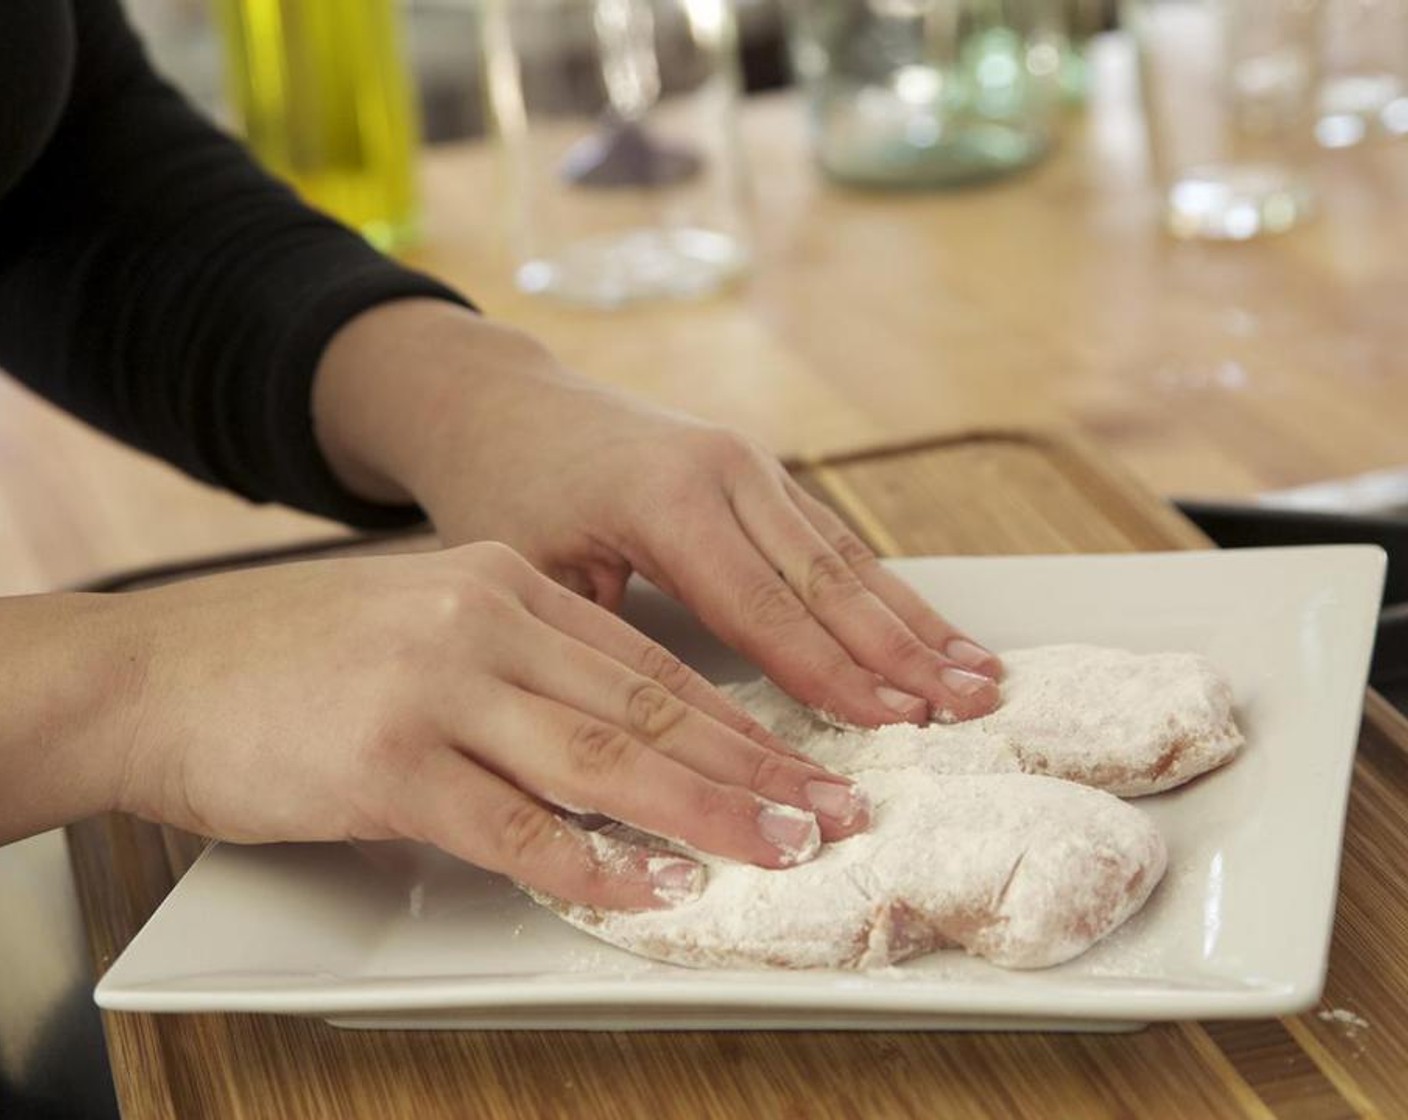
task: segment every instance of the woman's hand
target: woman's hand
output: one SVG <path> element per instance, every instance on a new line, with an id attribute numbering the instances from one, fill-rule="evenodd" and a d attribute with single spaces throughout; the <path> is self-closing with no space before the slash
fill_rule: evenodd
<path id="1" fill-rule="evenodd" d="M 989 712 L 998 701 L 999 660 L 938 616 L 828 509 L 795 484 L 774 457 L 738 435 L 655 409 L 567 374 L 539 345 L 449 304 L 410 300 L 377 308 L 344 327 L 325 354 L 315 389 L 315 415 L 325 452 L 346 482 L 366 497 L 388 501 L 414 499 L 426 509 L 445 541 L 506 541 L 552 578 L 613 609 L 619 602 L 632 569 L 687 605 L 711 629 L 803 702 L 857 725 L 969 718 Z"/>
<path id="2" fill-rule="evenodd" d="M 849 782 L 789 753 L 689 669 L 610 613 L 552 582 L 502 544 L 477 544 L 430 554 L 308 562 L 223 575 L 120 596 L 40 597 L 0 617 L 43 638 L 69 622 L 76 653 L 108 651 L 85 662 L 88 701 L 69 697 L 66 719 L 24 726 L 25 696 L 47 702 L 42 688 L 7 695 L 7 727 L 0 735 L 0 777 L 12 762 L 20 784 L 0 799 L 42 814 L 47 779 L 35 743 L 55 753 L 52 770 L 71 789 L 106 790 L 102 804 L 60 804 L 60 815 L 112 806 L 211 836 L 237 841 L 413 838 L 566 899 L 607 907 L 654 907 L 684 900 L 703 887 L 702 869 L 691 860 L 617 852 L 606 866 L 590 839 L 548 807 L 605 814 L 706 851 L 774 868 L 814 856 L 821 838 L 839 838 L 867 825 L 867 806 Z M 87 726 L 85 741 L 64 742 L 65 731 Z M 56 641 L 49 641 L 55 665 L 65 660 Z"/>

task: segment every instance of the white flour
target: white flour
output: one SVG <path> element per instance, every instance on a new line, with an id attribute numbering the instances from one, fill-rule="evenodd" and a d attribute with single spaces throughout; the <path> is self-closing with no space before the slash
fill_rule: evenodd
<path id="1" fill-rule="evenodd" d="M 753 716 L 796 749 L 855 779 L 874 801 L 874 822 L 868 832 L 825 846 L 813 861 L 777 872 L 691 852 L 710 872 L 701 898 L 673 909 L 629 913 L 595 911 L 536 896 L 568 920 L 603 940 L 646 956 L 696 966 L 882 967 L 952 944 L 1011 968 L 1051 965 L 1078 955 L 1137 911 L 1167 867 L 1165 845 L 1147 816 L 1100 789 L 1129 796 L 1168 789 L 1227 761 L 1243 743 L 1232 717 L 1230 689 L 1205 659 L 1185 653 L 1143 654 L 1067 644 L 1006 653 L 1002 706 L 989 717 L 957 725 L 894 725 L 873 731 L 834 726 L 761 679 L 728 689 Z M 671 846 L 618 825 L 592 836 L 600 855 L 628 842 L 669 850 Z"/>
<path id="2" fill-rule="evenodd" d="M 959 945 L 1008 967 L 1041 967 L 1074 957 L 1138 909 L 1165 869 L 1163 841 L 1145 814 L 1105 794 L 1056 780 L 1022 775 L 947 777 L 915 768 L 860 773 L 857 779 L 874 801 L 874 823 L 867 832 L 826 846 L 813 861 L 777 872 L 695 853 L 709 869 L 709 884 L 699 900 L 675 908 L 640 912 L 602 912 L 539 898 L 576 925 L 606 941 L 647 956 L 695 966 L 882 967 L 946 945 Z M 617 825 L 594 843 L 657 842 Z"/>
<path id="3" fill-rule="evenodd" d="M 1227 761 L 1244 741 L 1233 720 L 1231 690 L 1205 658 L 1189 653 L 1138 654 L 1083 645 L 1058 645 L 1006 652 L 1002 705 L 991 715 L 961 724 L 892 725 L 873 731 L 839 727 L 806 709 L 764 679 L 727 688 L 737 701 L 766 727 L 819 762 L 841 773 L 920 766 L 941 774 L 1028 772 L 1065 778 L 1125 796 L 1137 796 L 1169 789 Z"/>
<path id="4" fill-rule="evenodd" d="M 1352 1034 L 1354 1031 L 1368 1029 L 1370 1025 L 1367 1020 L 1351 1011 L 1344 1009 L 1337 1008 L 1318 1011 L 1317 1016 L 1320 1020 L 1347 1027 L 1347 1033 Z"/>

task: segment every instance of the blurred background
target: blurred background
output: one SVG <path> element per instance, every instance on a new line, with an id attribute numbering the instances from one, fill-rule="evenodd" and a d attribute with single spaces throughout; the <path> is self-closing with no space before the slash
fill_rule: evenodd
<path id="1" fill-rule="evenodd" d="M 1378 47 L 1402 64 L 1408 37 L 1379 32 L 1369 19 L 1408 20 L 1402 0 L 1241 0 L 1272 31 L 1277 13 L 1318 5 L 1334 15 L 1324 38 L 1325 83 L 1313 162 L 1324 197 L 1297 233 L 1231 247 L 1192 222 L 1165 238 L 1149 170 L 1130 37 L 1100 37 L 1086 112 L 1060 114 L 1061 140 L 1042 172 L 928 201 L 914 193 L 834 189 L 808 162 L 801 99 L 754 97 L 745 114 L 762 218 L 753 282 L 736 298 L 645 310 L 636 317 L 591 317 L 518 299 L 488 248 L 501 223 L 483 219 L 487 166 L 460 141 L 489 131 L 480 39 L 484 0 L 395 0 L 423 140 L 435 146 L 422 265 L 461 283 L 497 313 L 548 340 L 573 366 L 670 406 L 746 429 L 782 453 L 811 456 L 950 431 L 1059 423 L 1082 433 L 1160 495 L 1237 501 L 1184 507 L 1224 544 L 1379 539 L 1401 559 L 1379 648 L 1398 657 L 1375 684 L 1408 700 L 1407 474 L 1404 449 L 1408 212 L 1408 98 L 1359 66 Z M 171 558 L 302 541 L 330 528 L 287 511 L 246 507 L 96 437 L 0 381 L 0 446 L 13 468 L 0 479 L 0 591 L 36 592 Z M 0 851 L 0 1044 L 0 1118 L 116 1115 L 75 898 L 64 889 L 66 857 L 57 833 Z M 240 130 L 225 71 L 229 48 L 220 16 L 257 9 L 264 0 L 123 0 L 159 69 L 219 123 Z M 1241 124 L 1274 134 L 1285 91 L 1304 95 L 1314 78 L 1282 44 L 1250 41 L 1235 73 Z M 736 0 L 743 90 L 757 94 L 789 83 L 783 0 Z M 908 124 L 929 124 L 934 76 L 909 66 L 891 84 L 917 108 Z M 1115 5 L 1107 0 L 1062 0 L 1088 30 L 1111 26 Z M 1186 84 L 1172 84 L 1178 120 L 1217 133 Z M 1126 0 L 1127 11 L 1194 8 L 1194 0 Z M 918 0 L 871 0 L 872 11 L 913 16 Z M 1314 520 L 1324 510 L 1379 516 L 1373 523 Z M 1359 141 L 1382 104 L 1378 149 Z M 1184 196 L 1203 204 L 1215 185 L 1198 179 Z M 544 56 L 551 44 L 528 41 L 518 49 Z M 1063 79 L 1069 109 L 1082 83 Z M 337 3 L 306 4 L 337 17 Z"/>
<path id="2" fill-rule="evenodd" d="M 479 0 L 401 0 L 400 7 L 420 105 L 424 139 L 432 143 L 480 135 L 485 129 L 480 61 Z M 223 77 L 222 50 L 214 4 L 209 0 L 127 0 L 128 15 L 143 35 L 156 65 L 185 93 L 223 123 L 230 124 L 232 119 Z M 736 0 L 745 85 L 750 91 L 778 87 L 788 80 L 779 0 Z"/>

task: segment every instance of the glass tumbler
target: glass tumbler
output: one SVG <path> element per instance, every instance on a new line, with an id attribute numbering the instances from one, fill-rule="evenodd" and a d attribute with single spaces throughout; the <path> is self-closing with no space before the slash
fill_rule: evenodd
<path id="1" fill-rule="evenodd" d="M 1318 77 L 1318 0 L 1129 0 L 1124 9 L 1125 24 L 1133 32 L 1139 55 L 1141 92 L 1151 168 L 1164 195 L 1164 217 L 1170 232 L 1179 237 L 1238 240 L 1289 229 L 1309 213 L 1314 196 L 1309 173 L 1315 150 L 1314 107 Z"/>
<path id="2" fill-rule="evenodd" d="M 519 287 L 585 305 L 613 307 L 643 299 L 697 297 L 713 291 L 744 270 L 750 253 L 745 169 L 737 135 L 739 68 L 736 30 L 730 0 L 485 0 L 484 36 L 487 99 L 507 170 L 509 225 Z"/>
<path id="3" fill-rule="evenodd" d="M 1061 7 L 1055 0 L 786 0 L 794 69 L 807 94 L 816 154 L 822 170 L 837 181 L 873 187 L 947 186 L 996 176 L 1029 165 L 1047 150 L 1053 113 L 1060 96 L 1063 39 Z"/>
<path id="4" fill-rule="evenodd" d="M 1320 86 L 1316 135 L 1322 145 L 1329 148 L 1349 147 L 1376 132 L 1408 136 L 1408 0 L 1323 0 L 1323 72 Z"/>

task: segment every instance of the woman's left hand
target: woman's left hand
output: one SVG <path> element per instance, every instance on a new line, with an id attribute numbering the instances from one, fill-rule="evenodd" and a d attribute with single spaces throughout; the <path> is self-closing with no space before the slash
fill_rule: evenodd
<path id="1" fill-rule="evenodd" d="M 416 300 L 383 305 L 356 318 L 333 339 L 320 367 L 313 398 L 319 439 L 336 472 L 355 491 L 376 501 L 418 501 L 447 544 L 493 539 L 508 544 L 553 578 L 610 608 L 618 607 L 633 569 L 685 604 L 704 624 L 799 700 L 857 725 L 966 719 L 988 713 L 999 701 L 1000 660 L 938 615 L 826 506 L 802 489 L 769 452 L 738 434 L 658 409 L 568 373 L 539 344 L 452 305 Z"/>

